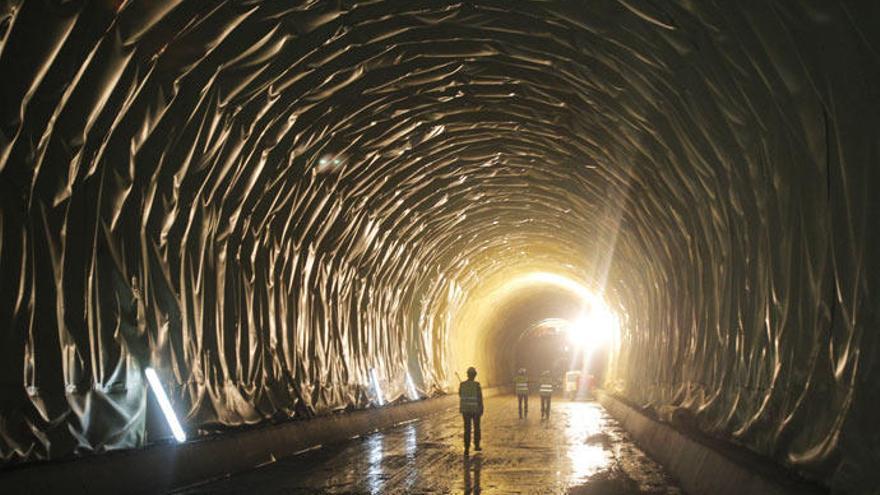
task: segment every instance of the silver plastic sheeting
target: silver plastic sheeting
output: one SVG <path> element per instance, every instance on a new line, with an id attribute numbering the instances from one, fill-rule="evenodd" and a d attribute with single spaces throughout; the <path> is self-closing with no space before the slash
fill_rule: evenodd
<path id="1" fill-rule="evenodd" d="M 143 368 L 155 367 L 190 434 L 374 405 L 373 369 L 387 401 L 405 398 L 407 373 L 424 395 L 444 390 L 456 377 L 449 345 L 462 331 L 451 326 L 455 310 L 482 281 L 531 262 L 554 267 L 605 287 L 605 297 L 620 311 L 624 325 L 620 351 L 611 361 L 608 387 L 632 401 L 759 452 L 842 491 L 859 492 L 876 485 L 880 462 L 878 302 L 877 186 L 880 182 L 880 13 L 874 1 L 788 2 L 516 1 L 71 1 L 8 0 L 0 6 L 0 452 L 4 465 L 140 446 L 166 435 L 145 387 Z"/>

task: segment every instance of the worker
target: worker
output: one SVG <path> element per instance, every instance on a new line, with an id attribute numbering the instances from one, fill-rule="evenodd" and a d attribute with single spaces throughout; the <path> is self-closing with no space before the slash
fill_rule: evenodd
<path id="1" fill-rule="evenodd" d="M 519 414 L 519 418 L 527 417 L 528 411 L 528 396 L 529 392 L 528 383 L 528 379 L 525 368 L 520 368 L 514 379 L 515 387 L 515 392 L 517 397 Z"/>
<path id="2" fill-rule="evenodd" d="M 541 399 L 541 419 L 549 419 L 551 398 L 554 385 L 549 370 L 545 370 L 542 374 L 539 391 Z"/>
<path id="3" fill-rule="evenodd" d="M 471 432 L 473 427 L 473 443 L 476 451 L 481 451 L 480 443 L 481 437 L 480 424 L 480 420 L 483 413 L 483 398 L 480 384 L 475 379 L 477 372 L 474 367 L 467 368 L 467 380 L 460 383 L 459 391 L 460 403 L 460 411 L 463 417 L 464 423 L 464 455 L 469 457 L 469 451 L 471 440 Z"/>

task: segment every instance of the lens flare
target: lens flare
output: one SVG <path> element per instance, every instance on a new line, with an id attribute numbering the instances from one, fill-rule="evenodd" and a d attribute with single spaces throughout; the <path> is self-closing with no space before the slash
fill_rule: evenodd
<path id="1" fill-rule="evenodd" d="M 617 317 L 603 304 L 598 304 L 594 302 L 593 306 L 576 320 L 568 329 L 568 338 L 572 345 L 590 351 L 599 349 L 607 345 L 615 336 L 619 330 L 619 323 Z"/>
<path id="2" fill-rule="evenodd" d="M 376 394 L 377 402 L 379 406 L 383 406 L 385 403 L 382 390 L 381 390 L 380 386 L 377 372 L 375 368 L 371 368 L 370 371 L 371 379 L 375 394 Z"/>

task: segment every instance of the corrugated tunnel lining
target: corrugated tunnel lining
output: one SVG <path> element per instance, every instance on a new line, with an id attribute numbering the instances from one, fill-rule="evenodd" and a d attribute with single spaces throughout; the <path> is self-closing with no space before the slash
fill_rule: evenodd
<path id="1" fill-rule="evenodd" d="M 876 482 L 880 440 L 875 430 L 878 356 L 877 317 L 878 238 L 870 220 L 878 205 L 871 188 L 878 183 L 878 11 L 869 1 L 800 8 L 780 2 L 743 5 L 697 2 L 397 2 L 11 2 L 0 13 L 3 136 L 0 142 L 0 336 L 0 453 L 5 464 L 144 445 L 158 434 L 146 412 L 142 367 L 157 368 L 189 430 L 211 430 L 371 404 L 370 373 L 374 367 L 390 400 L 404 395 L 407 371 L 424 394 L 447 389 L 464 367 L 447 345 L 466 336 L 451 322 L 482 283 L 530 271 L 554 271 L 599 289 L 623 317 L 622 342 L 606 387 L 637 403 L 662 411 L 690 412 L 701 429 L 747 446 L 842 490 L 863 489 Z"/>

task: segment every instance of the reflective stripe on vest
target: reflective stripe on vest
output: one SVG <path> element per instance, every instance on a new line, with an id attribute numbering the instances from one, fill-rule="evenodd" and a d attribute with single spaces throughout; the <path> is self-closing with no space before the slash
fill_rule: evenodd
<path id="1" fill-rule="evenodd" d="M 551 395 L 553 391 L 553 387 L 552 383 L 542 383 L 540 386 L 540 393 L 543 395 Z"/>
<path id="2" fill-rule="evenodd" d="M 479 413 L 479 384 L 474 381 L 466 381 L 461 383 L 460 390 L 460 411 L 464 413 Z"/>
<path id="3" fill-rule="evenodd" d="M 528 378 L 523 375 L 516 375 L 515 378 L 515 389 L 518 394 L 527 394 L 529 390 L 528 387 Z"/>

